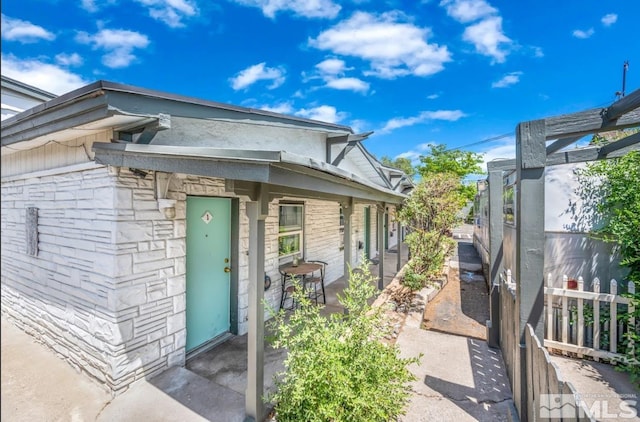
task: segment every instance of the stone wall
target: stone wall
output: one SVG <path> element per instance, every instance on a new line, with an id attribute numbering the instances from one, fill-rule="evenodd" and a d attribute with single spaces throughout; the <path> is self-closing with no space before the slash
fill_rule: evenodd
<path id="1" fill-rule="evenodd" d="M 134 381 L 154 375 L 172 366 L 184 365 L 186 332 L 186 199 L 188 195 L 233 197 L 224 188 L 224 180 L 174 174 L 168 189 L 168 197 L 176 200 L 176 216 L 170 220 L 160 211 L 155 197 L 153 172 L 141 178 L 128 170 L 94 166 L 83 170 L 4 179 L 2 186 L 2 311 L 38 340 L 46 344 L 75 367 L 83 370 L 115 394 L 122 392 Z M 328 262 L 326 281 L 330 283 L 343 275 L 343 251 L 340 247 L 339 204 L 331 201 L 305 200 L 305 255 L 307 259 L 318 259 Z M 278 308 L 281 295 L 278 252 L 278 200 L 273 200 L 266 223 L 265 272 L 272 278 L 272 287 L 264 293 L 267 303 L 274 309 Z M 237 267 L 239 281 L 237 318 L 239 335 L 247 332 L 248 294 L 248 260 L 246 254 L 239 253 Z M 28 206 L 38 208 L 38 255 L 26 255 L 25 219 Z M 240 198 L 238 242 L 241 252 L 248 248 L 249 240 L 246 198 Z M 353 257 L 356 265 L 362 251 L 357 250 L 358 241 L 363 239 L 363 205 L 357 205 L 353 218 Z M 375 224 L 372 224 L 372 241 L 375 246 Z"/>

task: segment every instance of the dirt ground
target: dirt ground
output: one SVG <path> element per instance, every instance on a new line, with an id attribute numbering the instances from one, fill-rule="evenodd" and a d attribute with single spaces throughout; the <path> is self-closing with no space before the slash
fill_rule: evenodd
<path id="1" fill-rule="evenodd" d="M 424 315 L 423 328 L 429 330 L 486 340 L 486 322 L 489 318 L 489 301 L 487 285 L 481 271 L 480 260 L 471 243 L 459 240 L 456 253 L 451 260 L 448 282 L 432 301 L 427 304 Z"/>

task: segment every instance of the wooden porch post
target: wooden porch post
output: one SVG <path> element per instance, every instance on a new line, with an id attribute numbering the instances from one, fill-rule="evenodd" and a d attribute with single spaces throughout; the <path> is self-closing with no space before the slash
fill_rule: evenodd
<path id="1" fill-rule="evenodd" d="M 500 326 L 501 322 L 500 307 L 500 292 L 499 288 L 500 282 L 500 273 L 502 269 L 503 261 L 503 184 L 503 174 L 502 170 L 490 170 L 488 179 L 489 201 L 489 259 L 490 293 L 490 312 L 491 328 L 489 332 L 488 345 L 495 348 L 499 347 L 500 341 Z M 513 315 L 507 315 L 506 318 L 513 318 Z"/>
<path id="2" fill-rule="evenodd" d="M 518 378 L 514 383 L 514 397 L 522 420 L 526 421 L 527 409 L 527 375 L 525 334 L 527 323 L 531 324 L 538 339 L 544 342 L 544 265 L 545 231 L 544 220 L 545 213 L 544 198 L 544 191 L 546 156 L 546 127 L 544 119 L 518 124 L 516 136 L 516 170 L 517 174 L 516 191 L 516 234 L 517 238 L 516 257 L 516 290 L 517 334 L 519 341 L 519 350 L 516 354 L 516 359 L 520 361 L 515 365 Z"/>
<path id="3" fill-rule="evenodd" d="M 396 271 L 400 272 L 401 266 L 402 244 L 403 240 L 402 235 L 402 226 L 399 220 L 396 220 L 397 234 L 397 254 Z"/>
<path id="4" fill-rule="evenodd" d="M 348 287 L 349 283 L 349 271 L 352 261 L 352 219 L 354 202 L 352 198 L 347 202 L 342 203 L 344 222 L 344 247 L 343 251 L 344 257 L 344 271 L 345 287 Z"/>
<path id="5" fill-rule="evenodd" d="M 245 397 L 245 421 L 261 422 L 265 416 L 265 410 L 262 400 L 264 385 L 264 288 L 265 219 L 268 213 L 268 195 L 261 185 L 255 201 L 247 202 L 246 207 L 246 213 L 249 218 L 249 246 L 248 250 L 249 264 L 248 313 L 248 356 L 247 385 Z"/>
<path id="6" fill-rule="evenodd" d="M 383 203 L 381 207 L 378 207 L 377 216 L 377 232 L 379 249 L 379 253 L 378 276 L 379 276 L 378 283 L 378 290 L 383 290 L 384 286 L 384 254 L 385 250 L 384 246 L 384 217 L 386 213 L 386 203 Z"/>

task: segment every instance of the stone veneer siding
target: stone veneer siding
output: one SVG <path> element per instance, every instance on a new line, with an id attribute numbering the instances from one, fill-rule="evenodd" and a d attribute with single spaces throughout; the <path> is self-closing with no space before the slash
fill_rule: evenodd
<path id="1" fill-rule="evenodd" d="M 176 200 L 176 218 L 168 219 L 158 209 L 152 173 L 142 179 L 125 169 L 99 167 L 86 170 L 21 178 L 9 178 L 2 183 L 2 312 L 77 368 L 83 370 L 115 394 L 122 392 L 134 381 L 154 375 L 172 366 L 184 365 L 186 332 L 185 294 L 186 280 L 186 199 L 187 195 L 232 197 L 224 188 L 224 180 L 178 174 L 172 177 L 168 197 Z M 305 252 L 307 259 L 320 259 L 329 262 L 326 279 L 328 284 L 343 275 L 343 252 L 339 247 L 339 203 L 326 201 L 305 200 Z M 274 309 L 278 308 L 281 293 L 277 242 L 278 224 L 278 201 L 272 201 L 266 223 L 265 272 L 272 278 L 272 287 L 264 293 L 266 300 Z M 248 297 L 248 263 L 246 254 L 238 253 L 238 333 L 247 333 Z M 26 254 L 25 216 L 27 207 L 38 207 L 39 253 L 35 258 Z M 240 198 L 239 248 L 243 252 L 249 245 L 248 220 L 245 212 L 246 198 Z M 357 243 L 362 237 L 363 206 L 357 206 L 353 218 L 354 235 L 353 240 L 354 260 L 359 258 Z"/>

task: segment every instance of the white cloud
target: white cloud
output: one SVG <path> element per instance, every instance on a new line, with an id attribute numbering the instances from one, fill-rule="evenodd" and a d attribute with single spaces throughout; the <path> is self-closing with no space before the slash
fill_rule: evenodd
<path id="1" fill-rule="evenodd" d="M 493 58 L 496 63 L 504 63 L 508 52 L 500 47 L 511 45 L 511 40 L 502 32 L 502 18 L 499 16 L 494 16 L 483 20 L 476 24 L 470 26 L 466 28 L 463 34 L 463 39 L 468 42 L 474 44 L 477 52 Z"/>
<path id="2" fill-rule="evenodd" d="M 339 78 L 328 80 L 326 86 L 328 87 L 340 90 L 346 90 L 358 92 L 368 92 L 370 84 L 357 78 L 349 77 L 344 78 Z"/>
<path id="3" fill-rule="evenodd" d="M 503 159 L 514 159 L 516 151 L 515 142 L 515 138 L 511 137 L 503 139 L 499 142 L 495 143 L 490 147 L 486 151 L 482 152 L 483 156 L 483 162 L 481 165 L 483 171 L 487 172 L 487 163 L 494 160 Z"/>
<path id="4" fill-rule="evenodd" d="M 258 107 L 259 109 L 268 111 L 281 114 L 293 114 L 293 107 L 291 103 L 289 102 L 282 102 L 284 103 L 279 103 L 271 106 L 267 105 L 263 105 Z"/>
<path id="5" fill-rule="evenodd" d="M 273 19 L 278 12 L 291 12 L 295 15 L 308 18 L 335 18 L 341 9 L 341 6 L 330 0 L 233 0 L 237 3 L 245 6 L 256 7 L 261 9 L 264 15 Z"/>
<path id="6" fill-rule="evenodd" d="M 83 64 L 83 58 L 77 53 L 68 54 L 64 53 L 61 53 L 57 55 L 56 54 L 55 59 L 58 64 L 64 66 L 79 66 Z"/>
<path id="7" fill-rule="evenodd" d="M 505 75 L 499 80 L 493 83 L 492 84 L 492 88 L 505 88 L 515 84 L 519 83 L 520 77 L 524 72 L 516 71 L 518 72 L 512 72 Z"/>
<path id="8" fill-rule="evenodd" d="M 344 72 L 353 68 L 347 68 L 346 63 L 342 60 L 333 58 L 331 59 L 327 59 L 315 65 L 315 67 L 325 74 L 334 75 L 342 74 Z"/>
<path id="9" fill-rule="evenodd" d="M 2 74 L 6 76 L 36 87 L 52 93 L 60 95 L 85 85 L 89 83 L 80 76 L 58 66 L 47 63 L 37 60 L 21 60 L 12 55 L 8 55 L 2 54 L 0 67 L 2 68 Z"/>
<path id="10" fill-rule="evenodd" d="M 305 80 L 322 79 L 325 83 L 325 87 L 340 90 L 344 90 L 365 93 L 369 90 L 370 84 L 358 78 L 344 76 L 345 72 L 353 69 L 346 66 L 346 64 L 342 59 L 330 58 L 319 63 L 315 66 L 318 71 L 315 75 L 308 76 Z"/>
<path id="11" fill-rule="evenodd" d="M 544 57 L 544 52 L 541 47 L 533 46 L 530 47 L 533 53 L 533 56 L 537 58 L 541 58 Z"/>
<path id="12" fill-rule="evenodd" d="M 346 113 L 341 112 L 337 112 L 336 107 L 325 105 L 320 106 L 308 109 L 302 109 L 295 113 L 298 116 L 303 117 L 314 120 L 331 123 L 337 123 L 341 121 L 346 117 Z"/>
<path id="13" fill-rule="evenodd" d="M 106 6 L 112 6 L 117 4 L 117 0 L 81 0 L 80 7 L 87 12 L 91 13 L 95 13 Z"/>
<path id="14" fill-rule="evenodd" d="M 595 32 L 593 28 L 589 28 L 588 30 L 581 30 L 577 29 L 572 32 L 572 34 L 575 38 L 582 39 L 586 39 L 592 36 Z"/>
<path id="15" fill-rule="evenodd" d="M 396 129 L 404 127 L 411 126 L 432 120 L 456 121 L 467 115 L 460 110 L 439 110 L 435 111 L 423 111 L 417 116 L 405 118 L 394 118 L 389 120 L 379 132 L 380 133 L 388 133 Z"/>
<path id="16" fill-rule="evenodd" d="M 423 143 L 415 146 L 414 149 L 404 152 L 394 157 L 395 159 L 400 158 L 405 158 L 409 159 L 414 166 L 420 163 L 420 157 L 430 150 L 432 143 Z"/>
<path id="17" fill-rule="evenodd" d="M 142 49 L 147 47 L 150 42 L 146 35 L 134 31 L 118 29 L 116 30 L 107 29 L 103 29 L 94 35 L 91 35 L 85 32 L 79 32 L 76 38 L 78 42 L 91 45 L 94 50 L 102 50 L 107 53 L 102 57 L 102 63 L 109 68 L 123 68 L 128 66 L 137 58 L 133 53 L 135 49 Z"/>
<path id="18" fill-rule="evenodd" d="M 192 0 L 136 0 L 136 1 L 149 9 L 149 14 L 152 18 L 162 22 L 173 28 L 184 27 L 185 25 L 183 19 L 195 16 L 199 13 L 196 2 Z"/>
<path id="19" fill-rule="evenodd" d="M 440 3 L 441 6 L 445 7 L 449 16 L 462 23 L 469 23 L 491 15 L 498 11 L 483 0 L 442 0 Z"/>
<path id="20" fill-rule="evenodd" d="M 81 0 L 81 8 L 88 12 L 93 13 L 98 12 L 99 8 L 96 3 L 95 0 Z"/>
<path id="21" fill-rule="evenodd" d="M 434 100 L 440 97 L 440 94 L 438 93 L 433 93 L 435 94 L 431 94 L 427 96 L 427 99 Z"/>
<path id="22" fill-rule="evenodd" d="M 46 30 L 42 27 L 19 19 L 11 18 L 1 13 L 1 22 L 0 29 L 2 39 L 9 41 L 18 41 L 22 43 L 31 43 L 43 40 L 51 41 L 56 38 L 55 34 Z"/>
<path id="23" fill-rule="evenodd" d="M 371 70 L 363 73 L 389 79 L 411 74 L 418 76 L 426 76 L 441 72 L 444 63 L 451 61 L 450 54 L 446 47 L 428 43 L 427 39 L 431 32 L 429 28 L 421 28 L 407 22 L 403 14 L 399 12 L 390 12 L 379 15 L 375 15 L 363 12 L 356 12 L 349 18 L 340 22 L 331 28 L 319 34 L 317 38 L 309 40 L 309 44 L 318 49 L 331 51 L 335 54 L 356 57 L 370 62 Z"/>
<path id="24" fill-rule="evenodd" d="M 270 68 L 265 66 L 266 62 L 263 62 L 249 67 L 239 72 L 235 77 L 230 79 L 232 88 L 236 90 L 244 89 L 260 80 L 270 80 L 272 82 L 268 89 L 275 89 L 284 83 L 285 79 L 285 70 L 278 68 Z"/>
<path id="25" fill-rule="evenodd" d="M 611 13 L 602 17 L 601 20 L 602 24 L 607 27 L 612 25 L 617 22 L 618 16 L 617 14 Z"/>

